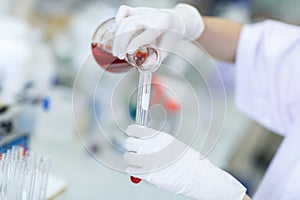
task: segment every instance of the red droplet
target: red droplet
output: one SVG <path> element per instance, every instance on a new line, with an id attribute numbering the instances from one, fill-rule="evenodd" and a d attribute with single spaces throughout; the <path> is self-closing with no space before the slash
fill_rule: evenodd
<path id="1" fill-rule="evenodd" d="M 130 179 L 132 183 L 137 184 L 141 182 L 141 179 L 139 178 L 135 178 L 137 177 L 130 176 Z"/>

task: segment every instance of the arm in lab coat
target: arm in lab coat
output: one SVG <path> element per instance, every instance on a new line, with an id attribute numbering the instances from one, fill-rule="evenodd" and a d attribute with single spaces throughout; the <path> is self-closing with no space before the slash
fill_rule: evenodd
<path id="1" fill-rule="evenodd" d="M 286 137 L 272 162 L 261 186 L 256 195 L 255 199 L 268 196 L 270 191 L 274 191 L 278 182 L 283 183 L 285 175 L 288 174 L 292 167 L 299 156 L 298 143 L 300 136 L 297 128 L 297 133 L 291 134 L 292 125 L 296 125 L 300 115 L 300 83 L 299 79 L 300 69 L 299 65 L 300 61 L 299 57 L 300 51 L 300 27 L 270 20 L 263 22 L 250 25 L 243 25 L 226 20 L 207 17 L 204 20 L 206 28 L 204 33 L 198 40 L 210 54 L 220 59 L 235 63 L 236 69 L 235 91 L 236 95 L 235 99 L 238 109 L 269 129 Z M 295 196 L 295 192 L 288 192 Z M 244 200 L 250 199 L 245 197 Z"/>
<path id="2" fill-rule="evenodd" d="M 235 99 L 237 108 L 244 113 L 270 130 L 283 136 L 287 136 L 291 128 L 300 114 L 300 83 L 299 79 L 300 69 L 299 65 L 300 63 L 299 55 L 300 51 L 300 27 L 291 25 L 276 21 L 270 20 L 249 25 L 244 25 L 240 34 L 236 55 L 235 68 L 236 75 L 235 86 Z"/>
<path id="3" fill-rule="evenodd" d="M 282 135 L 286 135 L 295 117 L 300 111 L 300 89 L 299 76 L 300 70 L 299 66 L 300 40 L 300 27 L 270 20 L 249 25 L 244 25 L 225 19 L 210 17 L 204 17 L 205 30 L 202 35 L 197 41 L 213 56 L 219 59 L 235 63 L 236 67 L 236 103 L 238 108 L 243 112 L 255 120 L 273 131 Z"/>
<path id="4" fill-rule="evenodd" d="M 299 159 L 300 152 L 299 145 L 300 136 L 299 132 L 300 112 L 300 83 L 299 79 L 300 69 L 299 65 L 300 61 L 299 57 L 300 49 L 300 27 L 270 20 L 250 25 L 245 25 L 241 31 L 237 49 L 235 65 L 236 65 L 236 94 L 235 99 L 238 109 L 269 129 L 285 137 L 270 164 L 262 182 L 253 199 L 265 199 L 266 196 L 272 200 L 277 196 L 288 195 L 289 197 L 279 199 L 297 199 L 299 196 L 299 183 L 297 183 L 299 176 L 294 176 L 298 173 L 299 169 L 293 168 Z M 290 184 L 287 184 L 290 177 Z"/>

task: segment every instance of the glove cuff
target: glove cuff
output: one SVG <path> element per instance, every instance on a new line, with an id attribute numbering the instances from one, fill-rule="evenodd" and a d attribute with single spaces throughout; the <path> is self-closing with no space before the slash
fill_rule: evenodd
<path id="1" fill-rule="evenodd" d="M 190 5 L 180 3 L 182 4 L 177 4 L 173 9 L 182 19 L 185 25 L 185 31 L 184 36 L 185 34 L 186 39 L 194 40 L 200 37 L 204 30 L 204 23 L 201 15 L 198 10 L 194 7 Z"/>
<path id="2" fill-rule="evenodd" d="M 195 199 L 201 199 L 205 197 L 204 199 L 211 200 L 216 200 L 220 199 L 227 200 L 242 200 L 246 193 L 246 188 L 240 183 L 231 175 L 212 164 L 208 159 L 205 158 L 201 160 L 198 160 L 199 164 L 198 170 L 195 171 L 194 177 L 190 183 L 186 187 L 183 192 L 184 195 L 191 197 Z"/>

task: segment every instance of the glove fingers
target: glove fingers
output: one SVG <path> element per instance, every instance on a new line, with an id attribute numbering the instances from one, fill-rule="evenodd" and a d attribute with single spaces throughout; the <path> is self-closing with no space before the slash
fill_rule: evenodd
<path id="1" fill-rule="evenodd" d="M 133 11 L 133 8 L 125 5 L 121 5 L 123 6 L 120 6 L 115 17 L 115 21 L 118 23 L 123 19 L 131 15 Z"/>
<path id="2" fill-rule="evenodd" d="M 125 172 L 132 176 L 145 180 L 147 180 L 149 176 L 149 174 L 148 173 L 144 173 L 142 169 L 141 168 L 133 167 L 129 167 L 125 169 Z"/>
<path id="3" fill-rule="evenodd" d="M 155 13 L 155 9 L 148 8 L 144 7 L 135 8 L 125 5 L 121 5 L 118 10 L 115 17 L 115 21 L 118 23 L 123 19 L 125 18 L 133 15 L 138 16 L 142 16 L 147 15 L 153 13 L 153 10 Z"/>
<path id="4" fill-rule="evenodd" d="M 163 34 L 159 39 L 157 45 L 159 47 L 161 58 L 161 60 L 164 60 L 172 49 L 173 49 L 176 44 L 174 41 L 179 41 L 179 39 L 183 37 L 183 35 L 179 33 L 173 31 Z"/>
<path id="5" fill-rule="evenodd" d="M 114 39 L 112 53 L 115 57 L 116 56 L 121 59 L 124 59 L 126 55 L 126 49 L 131 40 L 137 33 L 137 31 L 143 31 L 142 28 L 141 24 L 137 23 L 134 17 L 130 18 L 127 18 L 121 21 L 121 22 L 116 33 L 116 35 Z"/>
<path id="6" fill-rule="evenodd" d="M 150 173 L 155 170 L 161 169 L 163 167 L 161 164 L 161 159 L 158 155 L 154 154 L 155 155 L 149 154 L 139 154 L 131 152 L 126 152 L 123 156 L 123 158 L 131 167 L 138 168 L 140 173 Z"/>
<path id="7" fill-rule="evenodd" d="M 132 39 L 127 48 L 126 52 L 133 52 L 138 48 L 146 44 L 150 44 L 154 41 L 160 36 L 161 32 L 159 29 L 151 28 L 146 30 Z"/>
<path id="8" fill-rule="evenodd" d="M 138 167 L 138 168 L 142 168 L 143 166 L 143 156 L 132 152 L 127 152 L 123 155 L 123 159 L 131 166 Z"/>
<path id="9" fill-rule="evenodd" d="M 131 137 L 127 138 L 124 142 L 124 146 L 127 151 L 132 152 L 138 152 L 143 145 L 143 141 L 133 137 Z"/>
<path id="10" fill-rule="evenodd" d="M 124 142 L 124 146 L 128 152 L 135 152 L 141 154 L 148 154 L 157 152 L 165 148 L 169 145 L 174 141 L 171 135 L 165 133 L 161 133 L 158 137 L 158 135 L 152 137 L 148 139 L 140 139 L 132 137 L 127 138 Z"/>
<path id="11" fill-rule="evenodd" d="M 181 158 L 181 157 L 185 152 L 186 148 L 187 148 L 185 144 L 176 140 L 170 140 L 168 134 L 166 134 L 162 137 L 154 137 L 150 139 L 143 140 L 139 139 L 133 141 L 138 141 L 139 144 L 130 144 L 136 148 L 136 145 L 142 145 L 136 153 L 130 152 L 126 152 L 124 155 L 124 160 L 131 166 L 138 167 L 144 170 L 144 172 L 147 172 L 160 169 L 165 167 L 169 165 L 175 161 Z"/>
<path id="12" fill-rule="evenodd" d="M 159 132 L 160 134 L 160 131 L 149 128 L 144 126 L 141 126 L 134 124 L 130 125 L 129 125 L 127 129 L 125 131 L 128 136 L 140 138 L 149 138 L 154 136 L 158 134 Z"/>

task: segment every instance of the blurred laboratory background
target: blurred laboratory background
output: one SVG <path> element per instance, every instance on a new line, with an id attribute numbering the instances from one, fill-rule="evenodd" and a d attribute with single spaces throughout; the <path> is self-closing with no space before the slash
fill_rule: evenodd
<path id="1" fill-rule="evenodd" d="M 169 0 L 16 0 L 0 0 L 0 155 L 13 145 L 20 145 L 27 149 L 32 149 L 40 155 L 45 155 L 51 158 L 50 178 L 48 188 L 47 199 L 62 199 L 66 200 L 87 199 L 145 199 L 188 199 L 158 189 L 144 182 L 137 186 L 130 183 L 128 175 L 121 172 L 124 149 L 122 145 L 125 136 L 122 132 L 129 124 L 134 123 L 136 99 L 135 99 L 138 75 L 136 69 L 124 74 L 105 73 L 96 63 L 91 54 L 91 39 L 96 28 L 105 20 L 114 16 L 119 6 L 123 4 L 134 6 L 148 6 L 158 8 L 169 8 L 180 2 L 192 4 L 200 10 L 202 14 L 223 17 L 244 23 L 258 22 L 267 19 L 274 19 L 294 24 L 300 25 L 300 2 L 295 0 L 189 0 L 183 1 Z M 205 152 L 214 163 L 232 174 L 246 186 L 250 195 L 254 193 L 282 139 L 281 137 L 265 129 L 237 110 L 234 104 L 234 68 L 232 64 L 210 59 L 203 50 L 188 42 L 181 42 L 176 46 L 175 53 L 169 56 L 154 76 L 153 83 L 153 93 L 151 99 L 152 109 L 150 113 L 152 125 L 178 136 L 184 141 L 191 142 L 189 135 L 197 135 L 191 145 L 195 148 Z M 208 130 L 222 134 L 213 136 L 212 141 L 206 141 L 211 145 L 203 144 L 203 140 L 208 140 L 204 133 Z M 211 101 L 211 94 L 219 110 L 211 112 Z"/>

